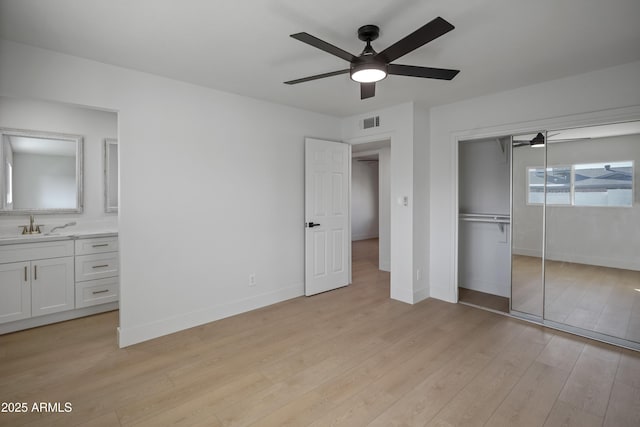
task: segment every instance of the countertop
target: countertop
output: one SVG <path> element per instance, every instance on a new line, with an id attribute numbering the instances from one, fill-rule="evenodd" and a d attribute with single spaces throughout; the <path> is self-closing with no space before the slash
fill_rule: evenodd
<path id="1" fill-rule="evenodd" d="M 71 233 L 57 233 L 49 234 L 45 233 L 41 234 L 4 236 L 0 236 L 0 246 L 3 245 L 42 242 L 68 240 L 86 239 L 104 237 L 118 237 L 118 232 L 114 230 L 96 230 L 92 231 L 88 230 L 86 231 L 79 231 Z"/>

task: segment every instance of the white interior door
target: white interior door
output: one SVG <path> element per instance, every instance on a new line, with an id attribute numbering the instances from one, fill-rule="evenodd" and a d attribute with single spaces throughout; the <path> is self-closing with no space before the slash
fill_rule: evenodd
<path id="1" fill-rule="evenodd" d="M 309 296 L 348 285 L 350 280 L 351 247 L 350 224 L 350 173 L 351 145 L 342 143 L 308 138 L 305 141 L 305 295 Z"/>

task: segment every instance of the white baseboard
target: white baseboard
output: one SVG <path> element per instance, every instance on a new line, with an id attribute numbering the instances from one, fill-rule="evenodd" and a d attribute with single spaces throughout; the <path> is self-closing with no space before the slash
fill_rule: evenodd
<path id="1" fill-rule="evenodd" d="M 119 302 L 113 302 L 105 304 L 77 309 L 41 316 L 34 317 L 6 323 L 0 325 L 0 335 L 50 324 L 79 318 L 110 311 L 118 310 L 119 306 Z"/>
<path id="2" fill-rule="evenodd" d="M 541 252 L 540 250 L 524 248 L 513 248 L 512 253 L 513 255 L 517 255 L 535 257 L 541 257 Z"/>
<path id="3" fill-rule="evenodd" d="M 555 261 L 566 262 L 614 268 L 640 271 L 640 262 L 636 259 L 626 259 L 610 258 L 593 255 L 588 255 L 547 252 L 545 255 L 547 259 Z M 541 257 L 541 254 L 539 250 L 520 248 L 514 248 L 512 252 L 515 255 L 519 255 L 535 257 Z"/>
<path id="4" fill-rule="evenodd" d="M 428 288 L 424 288 L 416 291 L 414 291 L 414 301 L 413 299 L 414 304 L 415 304 L 429 297 L 429 290 Z"/>
<path id="5" fill-rule="evenodd" d="M 438 287 L 434 287 L 432 283 L 430 286 L 430 297 L 436 299 L 450 303 L 458 303 L 454 288 L 457 289 L 450 286 L 450 285 Z"/>
<path id="6" fill-rule="evenodd" d="M 631 270 L 640 270 L 640 261 L 636 259 L 622 259 L 601 257 L 597 256 L 574 254 L 562 254 L 550 252 L 545 255 L 548 260 L 575 263 L 622 269 Z"/>
<path id="7" fill-rule="evenodd" d="M 304 295 L 304 284 L 298 284 L 289 287 L 237 301 L 171 317 L 154 322 L 127 328 L 119 327 L 119 344 L 121 348 L 197 326 L 253 310 Z"/>

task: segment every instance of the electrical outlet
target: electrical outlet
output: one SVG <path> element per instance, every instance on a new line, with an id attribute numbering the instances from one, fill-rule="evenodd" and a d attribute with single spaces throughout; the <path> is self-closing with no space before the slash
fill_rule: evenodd
<path id="1" fill-rule="evenodd" d="M 416 271 L 416 280 L 419 281 L 421 280 L 421 271 L 422 270 L 418 269 Z"/>
<path id="2" fill-rule="evenodd" d="M 249 286 L 256 286 L 256 277 L 255 273 L 253 273 L 249 275 Z"/>

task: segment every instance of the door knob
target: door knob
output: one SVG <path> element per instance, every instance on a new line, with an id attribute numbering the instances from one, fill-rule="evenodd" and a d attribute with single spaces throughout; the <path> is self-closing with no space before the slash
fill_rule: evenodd
<path id="1" fill-rule="evenodd" d="M 308 228 L 311 228 L 316 227 L 321 225 L 319 223 L 309 222 L 307 225 Z"/>

